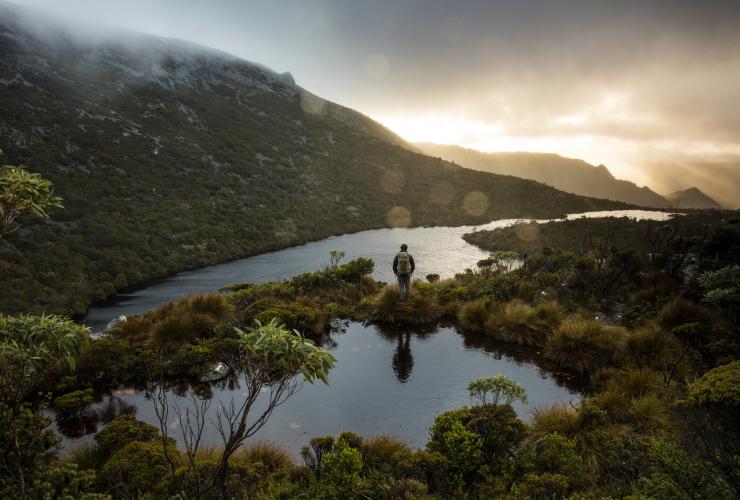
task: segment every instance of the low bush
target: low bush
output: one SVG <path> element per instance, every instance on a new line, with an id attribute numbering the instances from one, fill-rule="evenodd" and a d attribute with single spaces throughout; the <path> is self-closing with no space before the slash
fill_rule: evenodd
<path id="1" fill-rule="evenodd" d="M 94 393 L 93 389 L 84 389 L 75 391 L 59 396 L 52 401 L 52 406 L 56 411 L 58 416 L 64 419 L 80 418 L 85 410 L 93 401 L 94 397 Z"/>
<path id="2" fill-rule="evenodd" d="M 490 301 L 486 299 L 476 299 L 461 306 L 459 310 L 458 319 L 462 328 L 468 331 L 475 332 L 484 332 L 486 329 L 486 324 L 490 315 L 491 307 Z"/>

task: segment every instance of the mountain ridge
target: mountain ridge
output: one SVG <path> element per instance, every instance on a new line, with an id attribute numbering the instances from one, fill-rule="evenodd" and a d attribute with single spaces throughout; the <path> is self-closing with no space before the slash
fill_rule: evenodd
<path id="1" fill-rule="evenodd" d="M 421 151 L 456 163 L 463 166 L 493 173 L 512 175 L 539 181 L 564 191 L 585 196 L 616 200 L 648 207 L 663 208 L 670 206 L 670 201 L 646 187 L 640 187 L 629 181 L 618 179 L 603 165 L 594 166 L 582 160 L 569 158 L 552 153 L 508 152 L 498 153 L 487 153 L 454 145 L 444 145 L 428 143 L 417 143 L 416 145 Z"/>
<path id="2" fill-rule="evenodd" d="M 691 187 L 684 190 L 675 191 L 665 197 L 673 203 L 674 203 L 677 208 L 714 209 L 720 209 L 725 208 L 715 200 L 696 187 Z"/>

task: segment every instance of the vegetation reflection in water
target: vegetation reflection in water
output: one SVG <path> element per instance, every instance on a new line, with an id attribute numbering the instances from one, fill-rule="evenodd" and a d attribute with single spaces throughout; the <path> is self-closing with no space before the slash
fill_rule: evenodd
<path id="1" fill-rule="evenodd" d="M 329 375 L 329 386 L 308 384 L 277 410 L 257 437 L 283 445 L 297 453 L 310 437 L 348 431 L 367 436 L 380 433 L 393 433 L 415 447 L 424 447 L 433 420 L 441 411 L 471 404 L 466 385 L 475 378 L 501 373 L 520 383 L 528 394 L 528 405 L 518 402 L 513 405 L 519 416 L 525 419 L 532 408 L 558 402 L 579 401 L 579 383 L 571 374 L 556 372 L 556 367 L 543 360 L 535 361 L 536 351 L 498 343 L 484 336 L 461 334 L 451 327 L 421 329 L 391 328 L 346 321 L 335 324 L 331 334 L 323 342 L 338 360 Z M 156 391 L 126 389 L 107 394 L 87 412 L 87 417 L 59 427 L 66 437 L 65 448 L 120 412 L 135 412 L 138 419 L 154 424 L 158 423 L 152 396 Z M 245 392 L 238 385 L 238 377 L 232 376 L 211 384 L 190 385 L 184 384 L 167 391 L 171 404 L 192 405 L 191 395 L 213 398 L 213 409 L 218 402 L 227 403 Z M 217 445 L 220 439 L 215 428 L 207 428 L 204 435 L 207 443 Z M 176 431 L 177 422 L 173 417 L 168 424 Z"/>

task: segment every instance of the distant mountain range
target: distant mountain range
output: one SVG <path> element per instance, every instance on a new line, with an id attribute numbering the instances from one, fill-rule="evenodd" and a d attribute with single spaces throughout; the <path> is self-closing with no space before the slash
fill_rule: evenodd
<path id="1" fill-rule="evenodd" d="M 582 160 L 567 158 L 555 154 L 522 152 L 502 153 L 487 153 L 452 145 L 442 145 L 426 143 L 415 144 L 422 151 L 430 155 L 442 158 L 468 168 L 500 174 L 511 175 L 538 181 L 564 191 L 587 196 L 621 201 L 646 207 L 664 208 L 671 205 L 670 201 L 646 187 L 640 187 L 629 181 L 616 179 L 604 165 L 594 166 Z"/>
<path id="2" fill-rule="evenodd" d="M 681 191 L 677 191 L 665 197 L 678 208 L 694 208 L 717 209 L 724 208 L 719 203 L 695 187 Z"/>
<path id="3" fill-rule="evenodd" d="M 0 311 L 83 312 L 93 300 L 106 298 L 119 289 L 174 272 L 280 248 L 341 233 L 388 226 L 469 224 L 510 217 L 554 217 L 570 212 L 624 208 L 625 204 L 573 195 L 533 181 L 472 170 L 421 154 L 387 129 L 362 114 L 320 98 L 297 86 L 290 74 L 280 74 L 225 53 L 184 42 L 104 28 L 95 31 L 50 17 L 42 11 L 0 3 L 0 147 L 6 154 L 2 163 L 23 164 L 53 181 L 65 205 L 49 222 L 30 222 L 10 239 L 0 241 Z"/>

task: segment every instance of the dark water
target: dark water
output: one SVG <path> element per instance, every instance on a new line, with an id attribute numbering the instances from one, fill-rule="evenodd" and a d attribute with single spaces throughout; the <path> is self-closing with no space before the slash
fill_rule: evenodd
<path id="1" fill-rule="evenodd" d="M 268 423 L 255 437 L 282 445 L 296 454 L 311 437 L 349 431 L 365 436 L 381 433 L 391 433 L 417 447 L 423 447 L 427 441 L 429 429 L 436 415 L 444 411 L 471 403 L 466 390 L 468 382 L 478 377 L 501 373 L 517 381 L 526 389 L 530 404 L 515 403 L 515 410 L 524 419 L 533 407 L 580 400 L 576 383 L 565 378 L 557 379 L 530 360 L 535 353 L 528 351 L 517 351 L 479 339 L 465 337 L 453 328 L 443 327 L 424 333 L 384 331 L 375 326 L 352 322 L 331 336 L 330 346 L 337 362 L 329 377 L 329 383 L 304 384 L 301 390 L 275 411 Z M 111 414 L 125 406 L 135 406 L 137 418 L 158 426 L 154 405 L 145 392 L 124 390 L 105 397 L 97 407 L 102 409 L 113 402 Z M 177 395 L 172 390 L 167 393 L 171 412 L 167 422 L 172 437 L 179 437 L 178 421 L 174 411 L 175 404 L 185 407 L 192 404 L 190 391 Z M 228 386 L 214 388 L 209 416 L 213 419 L 218 401 L 226 403 L 243 398 L 241 388 Z M 214 427 L 206 425 L 205 444 L 220 444 L 220 438 Z M 68 437 L 65 441 L 65 447 L 78 440 Z M 80 429 L 74 427 L 66 432 L 79 433 Z M 88 431 L 95 429 L 95 423 L 91 423 Z"/>
<path id="2" fill-rule="evenodd" d="M 333 332 L 327 342 L 338 362 L 329 377 L 329 384 L 304 385 L 303 389 L 275 411 L 268 423 L 256 437 L 283 445 L 295 453 L 314 436 L 350 431 L 366 436 L 379 433 L 391 433 L 418 447 L 425 445 L 433 418 L 443 411 L 470 403 L 466 389 L 468 382 L 474 378 L 501 373 L 515 380 L 526 389 L 529 399 L 528 405 L 515 404 L 516 411 L 524 419 L 534 407 L 579 399 L 577 385 L 565 377 L 556 378 L 551 367 L 535 363 L 536 353 L 529 351 L 513 351 L 508 347 L 461 335 L 454 328 L 442 327 L 429 332 L 385 331 L 375 326 L 351 323 Z M 487 254 L 462 240 L 461 235 L 472 230 L 505 226 L 515 221 L 506 220 L 475 227 L 391 229 L 360 232 L 179 274 L 152 284 L 140 290 L 118 296 L 108 304 L 92 308 L 85 320 L 95 331 L 101 331 L 109 321 L 119 315 L 137 313 L 192 292 L 217 289 L 238 282 L 257 282 L 284 279 L 326 265 L 330 250 L 344 250 L 347 259 L 370 257 L 376 261 L 375 278 L 388 281 L 392 278 L 390 263 L 399 245 L 405 241 L 416 260 L 418 277 L 433 272 L 445 277 L 473 266 Z M 123 408 L 135 409 L 138 418 L 157 425 L 154 405 L 144 391 L 123 390 L 105 397 L 95 407 L 104 421 Z M 225 383 L 212 389 L 212 412 L 219 402 L 242 399 L 243 390 Z M 91 419 L 85 432 L 78 427 L 68 429 L 65 447 L 81 439 L 89 439 L 99 423 Z M 666 218 L 665 213 L 633 211 L 591 214 L 587 216 L 626 215 L 641 218 Z M 177 394 L 168 391 L 169 406 L 191 404 L 188 389 Z M 206 426 L 206 444 L 219 444 L 219 437 L 212 426 Z M 178 437 L 177 420 L 172 413 L 167 423 L 173 437 Z"/>

